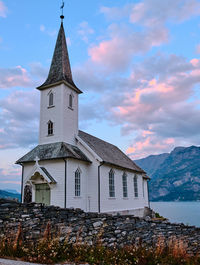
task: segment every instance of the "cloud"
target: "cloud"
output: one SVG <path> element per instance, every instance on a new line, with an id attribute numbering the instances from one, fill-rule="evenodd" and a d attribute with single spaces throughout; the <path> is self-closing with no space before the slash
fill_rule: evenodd
<path id="1" fill-rule="evenodd" d="M 21 179 L 21 168 L 19 166 L 13 165 L 6 168 L 0 168 L 0 180 L 1 188 L 3 189 L 10 188 L 8 187 L 19 190 L 20 189 Z"/>
<path id="2" fill-rule="evenodd" d="M 123 71 L 127 70 L 136 55 L 142 55 L 155 47 L 161 46 L 163 44 L 168 42 L 169 38 L 169 34 L 167 24 L 167 22 L 180 23 L 194 16 L 200 15 L 200 2 L 196 0 L 170 0 L 166 1 L 154 0 L 145 0 L 138 3 L 133 3 L 118 7 L 109 7 L 103 6 L 99 11 L 111 20 L 119 20 L 123 18 L 126 18 L 126 23 L 111 24 L 109 28 L 109 37 L 98 44 L 90 47 L 88 52 L 93 62 L 111 71 Z M 132 26 L 135 25 L 139 26 L 140 30 L 136 27 Z M 129 27 L 127 26 L 129 21 Z"/>
<path id="3" fill-rule="evenodd" d="M 7 15 L 7 11 L 8 11 L 6 6 L 5 5 L 3 1 L 0 1 L 0 17 L 1 17 L 5 18 Z"/>
<path id="4" fill-rule="evenodd" d="M 45 26 L 44 25 L 40 25 L 40 31 L 43 32 L 46 30 Z"/>
<path id="5" fill-rule="evenodd" d="M 135 151 L 143 153 L 143 151 L 149 152 L 155 150 L 160 151 L 165 150 L 176 143 L 194 143 L 198 144 L 199 134 L 200 129 L 198 120 L 200 115 L 199 102 L 198 98 L 193 98 L 194 94 L 194 87 L 200 84 L 200 67 L 199 60 L 195 58 L 188 62 L 183 58 L 173 55 L 166 57 L 157 55 L 158 59 L 152 57 L 137 66 L 129 77 L 130 86 L 129 91 L 126 89 L 125 93 L 119 97 L 115 96 L 115 102 L 111 104 L 112 100 L 112 93 L 106 100 L 104 104 L 108 112 L 112 113 L 112 118 L 117 124 L 121 124 L 122 128 L 122 135 L 128 135 L 135 134 L 137 135 L 128 151 L 128 152 Z M 171 141 L 169 146 L 169 139 Z"/>
<path id="6" fill-rule="evenodd" d="M 133 31 L 132 28 L 116 25 L 112 25 L 110 28 L 110 33 L 111 39 L 100 42 L 99 44 L 89 48 L 88 52 L 91 58 L 92 62 L 100 65 L 110 71 L 125 71 L 130 65 L 134 56 L 139 54 L 143 54 L 149 51 L 153 47 L 159 46 L 163 43 L 167 42 L 168 38 L 168 31 L 164 28 L 154 28 L 146 30 L 139 32 Z"/>
<path id="7" fill-rule="evenodd" d="M 115 20 L 121 19 L 124 17 L 129 17 L 130 22 L 152 27 L 165 24 L 169 20 L 176 22 L 181 22 L 186 20 L 192 17 L 200 14 L 200 5 L 199 1 L 195 0 L 169 0 L 165 1 L 155 0 L 144 0 L 144 1 L 137 3 L 128 4 L 121 7 L 104 7 L 106 6 L 101 7 L 100 12 L 104 14 L 108 19 Z"/>
<path id="8" fill-rule="evenodd" d="M 146 137 L 136 140 L 136 142 L 126 150 L 126 153 L 133 159 L 139 159 L 139 158 L 148 156 L 150 154 L 154 153 L 159 154 L 165 152 L 166 152 L 167 149 L 170 150 L 174 147 L 175 141 L 173 138 L 168 138 L 164 139 L 154 136 L 151 135 L 151 136 Z M 155 151 L 156 149 L 156 153 Z"/>
<path id="9" fill-rule="evenodd" d="M 199 135 L 200 129 L 199 124 L 200 110 L 199 105 L 200 101 L 199 96 L 194 95 L 200 84 L 200 61 L 197 57 L 189 60 L 183 57 L 172 54 L 167 56 L 161 53 L 157 53 L 141 62 L 133 65 L 129 76 L 121 77 L 108 73 L 95 65 L 93 62 L 89 61 L 83 67 L 75 68 L 75 80 L 82 89 L 91 95 L 91 100 L 87 101 L 81 109 L 85 111 L 80 120 L 85 120 L 86 128 L 92 120 L 101 121 L 101 117 L 112 124 L 120 126 L 122 135 L 130 139 L 130 145 L 127 151 L 134 159 L 154 153 L 160 153 L 168 151 L 177 145 L 186 145 L 199 144 Z M 96 105 L 101 106 L 97 111 Z"/>
<path id="10" fill-rule="evenodd" d="M 39 28 L 41 32 L 46 34 L 50 36 L 51 37 L 53 37 L 57 35 L 57 30 L 48 29 L 44 26 L 46 25 L 41 24 Z"/>
<path id="11" fill-rule="evenodd" d="M 20 147 L 27 147 L 37 143 L 38 139 L 39 110 L 39 93 L 35 90 L 27 92 L 21 91 L 17 91 L 12 93 L 6 98 L 0 100 L 0 149 L 4 149 Z"/>
<path id="12" fill-rule="evenodd" d="M 45 80 L 46 77 L 47 79 L 48 73 L 48 68 L 46 68 L 39 62 L 34 62 L 30 64 L 30 75 L 35 77 L 35 78 L 39 79 L 41 83 Z"/>
<path id="13" fill-rule="evenodd" d="M 83 21 L 83 22 L 79 24 L 78 34 L 81 36 L 82 40 L 86 42 L 87 44 L 89 36 L 93 34 L 94 34 L 94 30 L 90 27 L 87 21 Z"/>
<path id="14" fill-rule="evenodd" d="M 34 85 L 34 84 L 29 75 L 27 71 L 27 70 L 20 66 L 18 66 L 14 68 L 0 68 L 0 88 L 7 89 L 5 88 L 18 87 L 29 87 Z"/>

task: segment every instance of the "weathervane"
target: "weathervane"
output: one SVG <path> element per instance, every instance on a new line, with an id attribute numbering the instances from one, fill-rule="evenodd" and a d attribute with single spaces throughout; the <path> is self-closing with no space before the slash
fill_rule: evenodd
<path id="1" fill-rule="evenodd" d="M 62 6 L 61 7 L 62 13 L 60 17 L 63 22 L 64 17 L 63 13 L 64 5 L 65 5 L 64 0 L 62 2 Z"/>

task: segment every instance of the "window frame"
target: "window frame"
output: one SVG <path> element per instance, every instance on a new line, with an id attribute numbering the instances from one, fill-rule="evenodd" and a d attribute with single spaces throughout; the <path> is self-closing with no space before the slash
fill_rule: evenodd
<path id="1" fill-rule="evenodd" d="M 48 136 L 52 136 L 53 134 L 54 128 L 54 124 L 50 119 L 47 124 L 48 124 Z"/>
<path id="2" fill-rule="evenodd" d="M 74 191 L 75 197 L 80 197 L 81 195 L 81 172 L 79 168 L 75 171 L 75 176 L 74 180 L 75 178 L 74 187 Z"/>
<path id="3" fill-rule="evenodd" d="M 53 92 L 50 92 L 49 97 L 49 106 L 47 107 L 53 107 L 54 105 L 54 96 Z"/>
<path id="4" fill-rule="evenodd" d="M 69 95 L 69 102 L 68 106 L 72 111 L 73 109 L 73 95 L 71 92 Z"/>
<path id="5" fill-rule="evenodd" d="M 127 174 L 125 171 L 122 176 L 122 184 L 123 194 L 123 198 L 128 198 L 128 187 Z"/>
<path id="6" fill-rule="evenodd" d="M 135 173 L 133 180 L 134 188 L 134 197 L 137 198 L 139 197 L 138 186 L 138 177 Z"/>
<path id="7" fill-rule="evenodd" d="M 113 169 L 112 168 L 109 172 L 109 198 L 115 198 L 115 174 Z"/>

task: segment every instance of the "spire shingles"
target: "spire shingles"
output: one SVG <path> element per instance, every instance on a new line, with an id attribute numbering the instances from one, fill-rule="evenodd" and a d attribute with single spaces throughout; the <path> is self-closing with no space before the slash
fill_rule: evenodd
<path id="1" fill-rule="evenodd" d="M 73 87 L 73 89 L 79 93 L 83 92 L 77 88 L 73 81 L 70 63 L 67 46 L 63 24 L 62 22 L 61 25 L 57 39 L 57 40 L 51 65 L 48 77 L 46 81 L 40 86 L 37 88 L 40 90 L 44 89 L 55 84 L 55 85 L 63 82 L 69 84 Z"/>

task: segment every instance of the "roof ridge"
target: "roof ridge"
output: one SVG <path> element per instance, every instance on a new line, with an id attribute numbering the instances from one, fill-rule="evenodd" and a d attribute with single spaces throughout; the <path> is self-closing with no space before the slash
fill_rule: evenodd
<path id="1" fill-rule="evenodd" d="M 79 130 L 79 131 L 84 133 L 97 139 L 108 144 L 116 147 L 121 151 L 117 146 L 104 140 L 102 140 L 102 139 L 92 135 L 81 130 Z"/>

